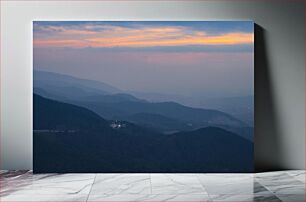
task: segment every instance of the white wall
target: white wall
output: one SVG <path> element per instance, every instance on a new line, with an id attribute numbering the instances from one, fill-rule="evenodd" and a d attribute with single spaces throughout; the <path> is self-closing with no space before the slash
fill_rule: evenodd
<path id="1" fill-rule="evenodd" d="M 257 58 L 256 70 L 256 120 L 255 156 L 257 165 L 269 168 L 301 169 L 305 168 L 305 87 L 304 83 L 305 75 L 305 53 L 304 6 L 303 1 L 264 1 L 209 0 L 205 1 L 112 1 L 79 1 L 71 2 L 42 1 L 38 2 L 30 1 L 1 1 L 1 148 L 1 169 L 32 169 L 32 20 L 39 20 L 43 19 L 56 20 L 166 20 L 253 20 L 263 28 L 259 33 L 263 34 L 264 40 L 257 49 L 259 55 L 266 54 Z"/>

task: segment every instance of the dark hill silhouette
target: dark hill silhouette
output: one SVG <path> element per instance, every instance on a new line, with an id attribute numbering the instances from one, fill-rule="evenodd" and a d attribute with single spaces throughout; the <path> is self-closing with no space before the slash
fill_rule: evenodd
<path id="1" fill-rule="evenodd" d="M 80 107 L 65 103 L 62 103 L 57 101 L 46 99 L 41 96 L 34 94 L 33 100 L 34 106 L 34 130 L 51 129 L 84 129 L 102 127 L 108 126 L 108 122 L 95 113 L 85 108 Z"/>
<path id="2" fill-rule="evenodd" d="M 233 133 L 220 128 L 214 127 L 206 127 L 194 131 L 188 132 L 183 132 L 177 133 L 168 137 L 175 142 L 177 147 L 181 154 L 184 159 L 189 159 L 188 161 L 192 167 L 197 168 L 204 164 L 211 170 L 217 170 L 224 167 L 224 172 L 231 172 L 232 166 L 235 165 L 239 165 L 240 168 L 244 170 L 253 170 L 253 143 L 243 138 L 237 138 L 238 136 Z M 218 159 L 218 164 L 213 163 Z M 205 158 L 202 157 L 205 153 Z"/>
<path id="3" fill-rule="evenodd" d="M 222 129 L 209 127 L 189 132 L 177 133 L 170 135 L 164 135 L 128 122 L 122 122 L 122 128 L 113 128 L 109 126 L 114 121 L 108 121 L 91 111 L 81 107 L 44 98 L 34 94 L 34 172 L 38 173 L 45 172 L 161 172 L 253 172 L 253 144 L 233 133 Z M 59 126 L 66 130 L 58 130 Z"/>

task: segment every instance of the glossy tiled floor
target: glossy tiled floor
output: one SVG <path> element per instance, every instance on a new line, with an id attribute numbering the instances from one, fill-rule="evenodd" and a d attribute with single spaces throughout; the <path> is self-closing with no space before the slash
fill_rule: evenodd
<path id="1" fill-rule="evenodd" d="M 59 201 L 63 202 L 82 201 L 94 202 L 148 201 L 156 202 L 163 201 L 187 202 L 208 201 L 226 201 L 231 202 L 242 201 L 247 202 L 251 201 L 300 202 L 305 201 L 305 171 L 283 171 L 253 174 L 38 174 L 33 175 L 30 171 L 1 171 L 0 196 L 0 201 L 28 201 Z"/>

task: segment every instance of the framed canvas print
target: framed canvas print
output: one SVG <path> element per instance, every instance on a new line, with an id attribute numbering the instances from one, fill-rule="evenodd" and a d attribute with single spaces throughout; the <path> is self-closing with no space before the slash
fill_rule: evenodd
<path id="1" fill-rule="evenodd" d="M 114 173 L 155 172 L 183 173 L 194 172 L 253 172 L 254 97 L 254 25 L 252 21 L 33 21 L 34 80 L 33 85 L 33 131 L 34 173 L 47 172 L 110 172 Z"/>

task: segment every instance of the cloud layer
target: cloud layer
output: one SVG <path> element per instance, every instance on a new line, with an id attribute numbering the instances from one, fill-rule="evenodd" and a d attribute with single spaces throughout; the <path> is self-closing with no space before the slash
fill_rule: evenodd
<path id="1" fill-rule="evenodd" d="M 173 23 L 172 27 L 168 23 L 162 24 L 154 24 L 150 26 L 145 26 L 141 24 L 121 25 L 115 25 L 114 23 L 96 24 L 81 23 L 77 24 L 53 24 L 42 22 L 34 22 L 34 47 L 59 47 L 82 48 L 92 47 L 93 48 L 139 48 L 158 47 L 203 46 L 231 46 L 252 45 L 254 41 L 254 34 L 250 31 L 232 30 L 220 31 L 220 30 L 213 32 L 209 28 L 206 30 L 202 27 L 198 30 L 196 26 L 184 26 L 184 23 Z"/>

